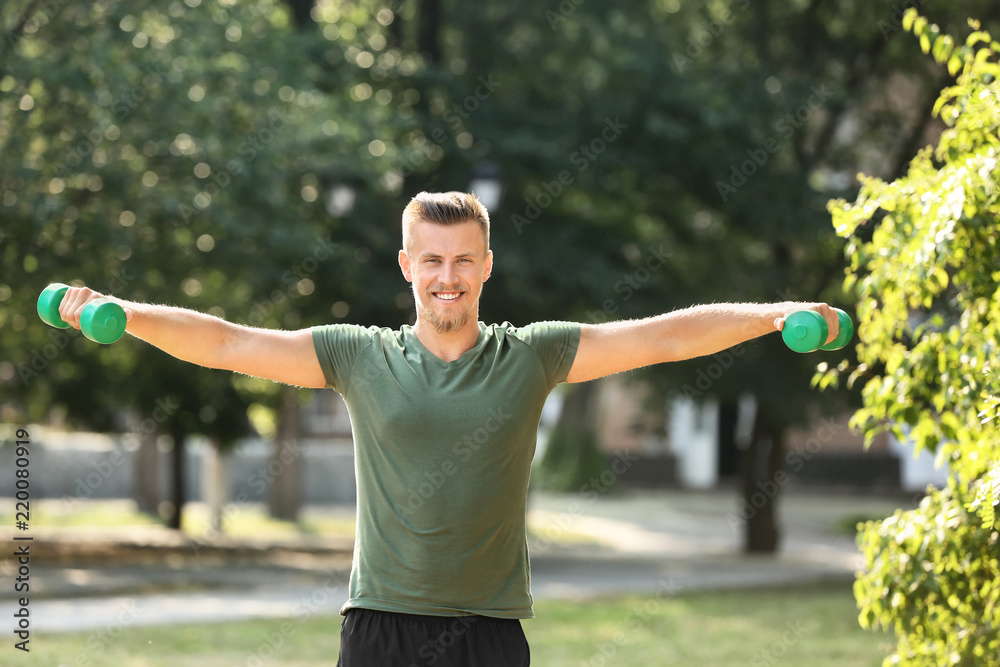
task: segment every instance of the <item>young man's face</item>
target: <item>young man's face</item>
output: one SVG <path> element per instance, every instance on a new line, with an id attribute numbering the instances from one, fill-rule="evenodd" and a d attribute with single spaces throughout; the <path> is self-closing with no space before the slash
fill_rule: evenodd
<path id="1" fill-rule="evenodd" d="M 478 223 L 470 221 L 455 225 L 447 226 L 426 222 L 419 222 L 414 225 L 409 236 L 409 248 L 399 251 L 399 261 L 404 277 L 412 283 L 419 321 L 426 321 L 440 334 L 459 330 L 470 322 L 476 322 L 478 317 L 478 304 L 484 282 L 489 278 L 492 266 L 492 252 L 486 250 L 483 233 Z"/>

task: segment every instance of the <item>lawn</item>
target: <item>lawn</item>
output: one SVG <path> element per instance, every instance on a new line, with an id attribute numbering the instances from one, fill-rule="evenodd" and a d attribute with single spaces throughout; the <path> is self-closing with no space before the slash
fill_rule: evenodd
<path id="1" fill-rule="evenodd" d="M 353 508 L 303 508 L 301 520 L 294 522 L 274 519 L 269 516 L 267 507 L 262 503 L 235 504 L 230 502 L 223 509 L 223 535 L 235 538 L 277 539 L 307 536 L 353 538 L 355 530 L 355 518 Z M 164 525 L 160 518 L 138 511 L 132 500 L 111 500 L 81 501 L 71 505 L 61 500 L 44 499 L 32 502 L 32 525 L 36 527 L 121 529 L 137 526 L 156 527 Z M 528 514 L 528 531 L 530 539 L 561 544 L 592 543 L 598 542 L 592 535 L 561 529 L 553 535 L 551 529 L 542 536 L 542 531 L 551 526 L 551 519 Z M 184 507 L 183 528 L 185 533 L 194 538 L 203 538 L 214 534 L 210 526 L 209 508 L 203 503 L 190 502 Z M 13 512 L 14 502 L 0 503 L 0 526 L 13 526 L 16 519 Z"/>
<path id="2" fill-rule="evenodd" d="M 663 665 L 724 666 L 809 665 L 813 667 L 878 666 L 889 649 L 891 637 L 862 631 L 856 623 L 856 609 L 849 585 L 822 586 L 650 597 L 618 597 L 584 602 L 546 601 L 535 603 L 537 618 L 523 623 L 532 649 L 532 664 L 544 667 L 658 666 Z M 91 667 L 109 665 L 120 667 L 295 667 L 335 665 L 339 643 L 339 616 L 301 618 L 187 626 L 114 628 L 112 632 L 33 635 L 30 655 L 17 656 L 16 665 Z"/>
<path id="3" fill-rule="evenodd" d="M 276 539 L 308 535 L 353 538 L 355 527 L 354 513 L 343 508 L 328 510 L 310 508 L 302 511 L 303 519 L 297 522 L 284 521 L 271 518 L 264 503 L 230 504 L 225 505 L 223 512 L 224 534 L 231 537 L 253 537 L 259 539 Z M 105 500 L 77 502 L 71 505 L 61 500 L 44 499 L 31 502 L 32 525 L 36 527 L 64 528 L 68 527 L 113 529 L 140 526 L 158 527 L 164 525 L 162 520 L 152 515 L 139 512 L 132 500 Z M 183 529 L 186 534 L 196 539 L 211 535 L 209 508 L 204 503 L 188 502 L 183 515 Z M 12 526 L 15 518 L 12 511 L 0 511 L 0 526 Z M 14 507 L 12 500 L 4 504 L 8 510 Z"/>

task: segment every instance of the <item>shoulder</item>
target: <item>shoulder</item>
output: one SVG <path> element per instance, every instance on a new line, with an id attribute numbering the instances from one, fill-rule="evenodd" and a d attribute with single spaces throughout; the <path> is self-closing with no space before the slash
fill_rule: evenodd
<path id="1" fill-rule="evenodd" d="M 321 366 L 323 370 L 329 386 L 344 394 L 348 388 L 356 363 L 372 350 L 398 345 L 397 332 L 387 328 L 349 324 L 331 324 L 312 328 L 313 343 Z"/>
<path id="2" fill-rule="evenodd" d="M 491 325 L 486 329 L 494 331 L 496 336 L 512 338 L 529 344 L 535 341 L 550 339 L 564 339 L 568 337 L 578 337 L 581 327 L 581 323 L 562 321 L 540 321 L 521 326 L 516 326 L 508 322 Z"/>
<path id="3" fill-rule="evenodd" d="M 380 346 L 399 344 L 400 331 L 378 326 L 365 326 L 345 323 L 316 326 L 312 330 L 314 345 L 319 349 L 324 349 L 331 351 L 338 349 L 356 355 L 366 348 L 373 345 Z"/>
<path id="4" fill-rule="evenodd" d="M 579 346 L 581 325 L 575 322 L 541 321 L 518 327 L 507 323 L 493 326 L 494 335 L 503 339 L 507 346 L 512 349 L 521 348 L 543 371 L 550 389 L 566 379 Z"/>
<path id="5" fill-rule="evenodd" d="M 390 330 L 372 326 L 365 326 L 353 324 L 341 323 L 337 324 L 320 325 L 312 328 L 313 336 L 328 339 L 353 340 L 372 340 L 381 335 L 383 331 L 388 331 Z"/>
<path id="6" fill-rule="evenodd" d="M 520 346 L 529 348 L 537 354 L 546 355 L 554 353 L 561 354 L 563 349 L 570 349 L 574 351 L 579 344 L 581 324 L 573 322 L 551 321 L 543 321 L 520 326 L 516 326 L 508 322 L 486 326 L 487 333 L 500 343 L 512 347 Z"/>

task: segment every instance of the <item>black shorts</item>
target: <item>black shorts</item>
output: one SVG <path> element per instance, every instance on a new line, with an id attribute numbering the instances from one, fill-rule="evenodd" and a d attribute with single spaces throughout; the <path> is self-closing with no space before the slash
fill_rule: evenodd
<path id="1" fill-rule="evenodd" d="M 519 620 L 476 616 L 448 617 L 402 614 L 355 608 L 348 611 L 342 625 L 338 667 L 528 667 L 530 660 L 529 648 Z"/>

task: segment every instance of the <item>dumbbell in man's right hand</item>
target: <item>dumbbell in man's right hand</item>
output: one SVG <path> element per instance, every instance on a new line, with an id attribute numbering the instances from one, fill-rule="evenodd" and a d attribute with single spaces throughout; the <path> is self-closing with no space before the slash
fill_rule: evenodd
<path id="1" fill-rule="evenodd" d="M 132 319 L 133 312 L 130 308 L 126 307 L 115 298 L 106 296 L 86 287 L 74 287 L 70 286 L 64 295 L 59 305 L 59 314 L 62 320 L 71 327 L 82 331 L 81 319 L 88 304 L 98 300 L 105 300 L 120 305 L 125 314 L 126 322 Z"/>

